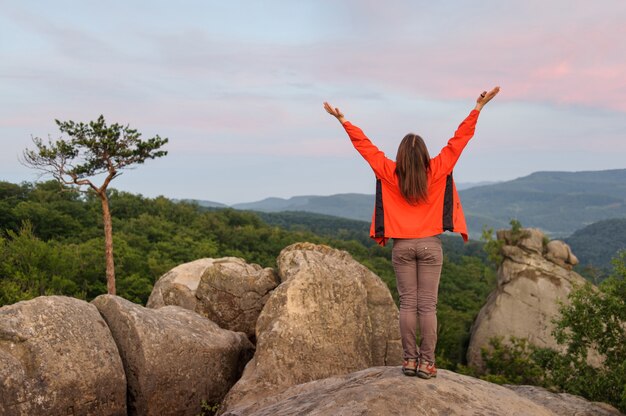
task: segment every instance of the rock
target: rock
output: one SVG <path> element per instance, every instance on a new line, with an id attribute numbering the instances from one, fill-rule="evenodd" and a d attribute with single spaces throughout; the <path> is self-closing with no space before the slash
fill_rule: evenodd
<path id="1" fill-rule="evenodd" d="M 504 241 L 506 245 L 517 246 L 529 252 L 533 253 L 542 254 L 544 249 L 544 243 L 545 235 L 538 228 L 521 228 L 519 233 L 515 233 L 511 230 L 498 230 L 496 234 L 498 239 Z"/>
<path id="2" fill-rule="evenodd" d="M 545 258 L 555 263 L 560 266 L 571 270 L 573 266 L 579 263 L 578 259 L 572 252 L 570 246 L 562 241 L 557 240 L 553 240 L 548 243 L 546 247 L 546 253 Z"/>
<path id="3" fill-rule="evenodd" d="M 255 356 L 247 366 L 242 377 L 229 393 L 224 403 L 225 409 L 232 405 L 252 402 L 271 393 L 300 383 L 355 371 L 373 366 L 401 364 L 402 351 L 398 323 L 398 310 L 387 287 L 376 275 L 354 260 L 348 253 L 324 246 L 307 243 L 297 243 L 284 249 L 277 258 L 278 270 L 282 282 L 271 294 L 257 322 L 257 348 Z"/>
<path id="4" fill-rule="evenodd" d="M 177 266 L 159 278 L 154 286 L 146 306 L 150 308 L 159 308 L 168 305 L 176 305 L 191 310 L 195 310 L 197 301 L 195 295 L 198 286 L 202 275 L 207 268 L 213 265 L 215 260 L 210 258 L 205 258 Z"/>
<path id="5" fill-rule="evenodd" d="M 156 284 L 148 301 L 147 307 L 158 308 L 167 305 L 176 305 L 196 312 L 208 318 L 223 328 L 238 332 L 244 332 L 251 341 L 255 342 L 255 329 L 257 318 L 271 291 L 278 285 L 279 280 L 272 268 L 263 268 L 256 264 L 249 264 L 242 259 L 234 257 L 226 257 L 218 259 L 202 259 L 178 266 L 161 277 Z"/>
<path id="6" fill-rule="evenodd" d="M 554 416 L 550 410 L 502 386 L 440 369 L 437 378 L 428 380 L 403 376 L 399 367 L 374 367 L 346 375 L 318 380 L 291 387 L 275 395 L 262 397 L 255 402 L 236 405 L 225 412 L 222 416 L 325 415 L 329 416 L 398 415 L 445 415 L 449 416 L 462 415 L 499 416 L 505 415 L 528 416 Z"/>
<path id="7" fill-rule="evenodd" d="M 102 295 L 92 301 L 107 322 L 118 346 L 128 381 L 128 415 L 196 415 L 200 413 L 203 399 L 208 403 L 218 403 L 238 378 L 245 363 L 252 354 L 253 346 L 244 334 L 221 329 L 218 325 L 192 311 L 176 306 L 167 306 L 157 309 L 146 308 L 116 296 Z"/>
<path id="8" fill-rule="evenodd" d="M 21 415 L 126 415 L 126 379 L 117 347 L 106 324 L 94 306 L 82 300 L 59 296 L 43 296 L 27 301 L 23 301 L 0 308 L 0 414 L 4 416 Z"/>
<path id="9" fill-rule="evenodd" d="M 535 403 L 552 411 L 555 415 L 562 416 L 569 416 L 573 415 L 580 416 L 623 416 L 623 414 L 612 406 L 608 404 L 599 402 L 590 402 L 581 397 L 565 393 L 553 393 L 541 387 L 531 386 L 504 385 L 521 396 L 527 398 Z"/>
<path id="10" fill-rule="evenodd" d="M 256 341 L 255 330 L 257 319 L 271 292 L 278 285 L 279 279 L 272 268 L 263 268 L 256 264 L 248 264 L 243 259 L 235 258 L 218 259 L 204 271 L 196 292 L 197 303 L 195 311 L 226 329 L 234 331 L 244 332 L 252 342 Z"/>
<path id="11" fill-rule="evenodd" d="M 491 293 L 472 326 L 471 335 L 467 356 L 469 365 L 482 369 L 481 347 L 488 347 L 489 339 L 493 337 L 503 337 L 505 344 L 511 336 L 528 339 L 530 343 L 540 347 L 545 347 L 562 350 L 552 335 L 554 327 L 552 320 L 559 315 L 559 301 L 566 302 L 568 295 L 575 285 L 585 284 L 585 280 L 582 276 L 549 260 L 538 251 L 538 241 L 543 241 L 543 235 L 534 230 L 521 229 L 531 237 L 519 240 L 518 245 L 504 245 L 501 252 L 504 260 L 498 270 L 498 287 Z M 498 235 L 509 242 L 513 241 L 504 233 L 499 230 Z M 598 363 L 597 356 L 594 361 Z"/>

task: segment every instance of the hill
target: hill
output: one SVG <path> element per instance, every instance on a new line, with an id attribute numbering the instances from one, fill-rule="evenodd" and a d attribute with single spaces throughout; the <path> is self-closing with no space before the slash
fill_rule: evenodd
<path id="1" fill-rule="evenodd" d="M 524 226 L 540 228 L 553 238 L 562 238 L 585 226 L 601 220 L 613 218 L 626 218 L 626 169 L 580 172 L 538 172 L 514 180 L 487 185 L 473 187 L 459 191 L 464 208 L 471 237 L 475 239 L 479 238 L 484 225 L 495 229 L 507 228 L 510 220 L 514 218 L 520 221 Z M 366 221 L 370 221 L 374 202 L 374 195 L 354 194 L 340 194 L 329 196 L 305 196 L 286 199 L 276 198 L 269 198 L 262 201 L 234 205 L 233 208 L 267 212 L 290 211 L 304 211 Z"/>
<path id="2" fill-rule="evenodd" d="M 298 196 L 287 199 L 277 198 L 269 198 L 256 202 L 236 204 L 231 207 L 238 209 L 266 212 L 295 211 L 304 211 L 365 221 L 369 221 L 371 218 L 374 199 L 373 195 L 349 193 L 350 194 L 340 194 L 329 196 Z"/>
<path id="3" fill-rule="evenodd" d="M 615 257 L 616 253 L 621 250 L 626 250 L 626 218 L 610 219 L 597 222 L 576 231 L 569 237 L 563 240 L 571 246 L 572 250 L 578 258 L 582 266 L 590 266 L 605 270 L 611 269 L 611 259 Z"/>
<path id="4" fill-rule="evenodd" d="M 172 199 L 173 202 L 181 202 L 193 204 L 196 204 L 201 207 L 212 208 L 228 208 L 228 205 L 218 202 L 206 200 L 186 199 Z"/>
<path id="5" fill-rule="evenodd" d="M 468 226 L 472 234 L 478 233 L 484 225 L 499 229 L 513 217 L 526 226 L 539 227 L 553 238 L 562 238 L 580 228 L 598 221 L 613 218 L 626 218 L 626 169 L 616 170 L 581 172 L 537 172 L 522 178 L 487 186 L 477 187 L 460 192 L 463 205 L 468 216 Z"/>

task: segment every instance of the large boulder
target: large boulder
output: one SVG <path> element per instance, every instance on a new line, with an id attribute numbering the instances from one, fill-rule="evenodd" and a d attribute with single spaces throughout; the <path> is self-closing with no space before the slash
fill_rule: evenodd
<path id="1" fill-rule="evenodd" d="M 255 356 L 247 366 L 242 377 L 229 393 L 225 401 L 224 408 L 236 403 L 248 403 L 273 392 L 298 384 L 335 375 L 344 374 L 374 366 L 400 364 L 402 354 L 398 323 L 398 310 L 387 287 L 379 277 L 357 262 L 348 253 L 324 246 L 307 243 L 297 243 L 284 249 L 277 258 L 278 272 L 282 282 L 271 294 L 257 322 L 257 348 Z"/>
<path id="2" fill-rule="evenodd" d="M 126 415 L 126 378 L 117 347 L 106 324 L 94 306 L 82 300 L 59 296 L 44 296 L 0 308 L 0 415 L 9 416 L 16 415 Z"/>
<path id="3" fill-rule="evenodd" d="M 174 268 L 160 277 L 154 286 L 146 306 L 150 308 L 159 308 L 168 305 L 173 305 L 180 306 L 186 309 L 195 310 L 197 301 L 195 294 L 201 278 L 204 272 L 208 267 L 212 266 L 215 260 L 210 258 L 204 258 L 187 263 L 182 264 Z"/>
<path id="4" fill-rule="evenodd" d="M 539 229 L 535 228 L 525 228 L 517 230 L 497 230 L 497 238 L 503 241 L 505 245 L 516 246 L 530 253 L 543 254 L 546 237 L 544 233 Z"/>
<path id="5" fill-rule="evenodd" d="M 437 379 L 423 380 L 416 377 L 405 377 L 399 367 L 375 367 L 345 375 L 313 381 L 292 387 L 272 395 L 261 397 L 255 402 L 237 404 L 225 412 L 222 416 L 323 415 L 327 416 L 402 415 L 478 415 L 555 416 L 550 410 L 529 400 L 502 386 L 440 369 Z"/>
<path id="6" fill-rule="evenodd" d="M 256 321 L 270 293 L 278 284 L 279 280 L 273 269 L 251 264 L 240 258 L 232 257 L 226 257 L 218 259 L 202 259 L 178 266 L 161 277 L 156 284 L 146 306 L 153 308 L 157 308 L 167 305 L 176 305 L 196 312 L 208 318 L 223 328 L 238 332 L 244 332 L 254 343 Z"/>
<path id="7" fill-rule="evenodd" d="M 222 329 L 216 324 L 194 312 L 175 306 L 167 306 L 157 309 L 149 309 L 112 295 L 101 295 L 92 301 L 106 321 L 118 346 L 128 381 L 128 414 L 133 415 L 197 415 L 201 410 L 202 401 L 217 403 L 221 401 L 228 390 L 238 379 L 245 364 L 252 354 L 253 346 L 244 334 Z"/>
<path id="8" fill-rule="evenodd" d="M 549 242 L 546 246 L 546 251 L 545 258 L 561 266 L 570 270 L 579 262 L 576 256 L 572 252 L 570 246 L 564 242 L 559 240 L 554 240 Z"/>
<path id="9" fill-rule="evenodd" d="M 552 335 L 554 327 L 553 321 L 559 314 L 559 302 L 567 302 L 567 297 L 574 287 L 585 283 L 585 279 L 575 272 L 545 257 L 545 249 L 539 250 L 539 242 L 547 239 L 536 230 L 522 229 L 522 238 L 512 240 L 506 232 L 498 231 L 498 237 L 505 242 L 501 250 L 503 261 L 498 270 L 497 288 L 491 293 L 472 326 L 467 358 L 470 365 L 482 369 L 484 365 L 481 355 L 481 348 L 485 347 L 489 348 L 489 340 L 494 337 L 502 338 L 506 344 L 511 337 L 526 338 L 532 345 L 562 350 Z"/>
<path id="10" fill-rule="evenodd" d="M 215 322 L 223 328 L 235 331 L 244 332 L 253 342 L 255 339 L 255 330 L 257 319 L 271 292 L 279 284 L 279 279 L 272 268 L 263 268 L 256 264 L 249 264 L 242 259 L 236 258 L 228 258 L 214 261 L 212 266 L 207 268 L 202 276 L 196 292 L 197 304 L 195 311 Z"/>

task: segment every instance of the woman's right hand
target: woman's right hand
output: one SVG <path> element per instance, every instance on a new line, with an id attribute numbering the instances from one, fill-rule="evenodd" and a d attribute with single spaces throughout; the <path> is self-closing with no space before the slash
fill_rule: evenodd
<path id="1" fill-rule="evenodd" d="M 345 119 L 344 120 L 344 115 L 338 108 L 334 107 L 331 106 L 328 102 L 324 102 L 324 107 L 327 112 L 331 115 L 337 118 L 338 121 L 342 124 L 344 123 Z"/>
<path id="2" fill-rule="evenodd" d="M 497 86 L 490 91 L 488 93 L 487 91 L 483 91 L 477 99 L 476 102 L 477 103 L 475 109 L 479 111 L 482 109 L 485 104 L 486 104 L 497 95 L 501 87 Z"/>

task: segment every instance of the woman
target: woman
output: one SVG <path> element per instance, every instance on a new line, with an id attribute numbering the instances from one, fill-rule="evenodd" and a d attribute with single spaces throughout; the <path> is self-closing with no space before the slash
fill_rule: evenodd
<path id="1" fill-rule="evenodd" d="M 438 235 L 445 231 L 459 232 L 467 242 L 467 229 L 462 209 L 452 176 L 453 169 L 462 151 L 473 135 L 479 114 L 485 104 L 498 94 L 499 86 L 480 94 L 473 109 L 438 155 L 431 159 L 421 137 L 411 133 L 407 134 L 399 145 L 396 161 L 389 160 L 364 134 L 361 129 L 346 121 L 341 111 L 325 102 L 323 107 L 342 124 L 356 149 L 370 165 L 376 175 L 376 199 L 370 234 L 379 244 L 384 245 L 389 238 L 393 238 L 392 260 L 400 299 L 400 329 L 403 348 L 403 373 L 408 376 L 418 376 L 426 379 L 437 376 L 434 353 L 437 339 L 436 307 L 443 256 L 441 242 Z M 416 344 L 416 330 L 418 317 L 421 339 L 418 351 Z"/>

